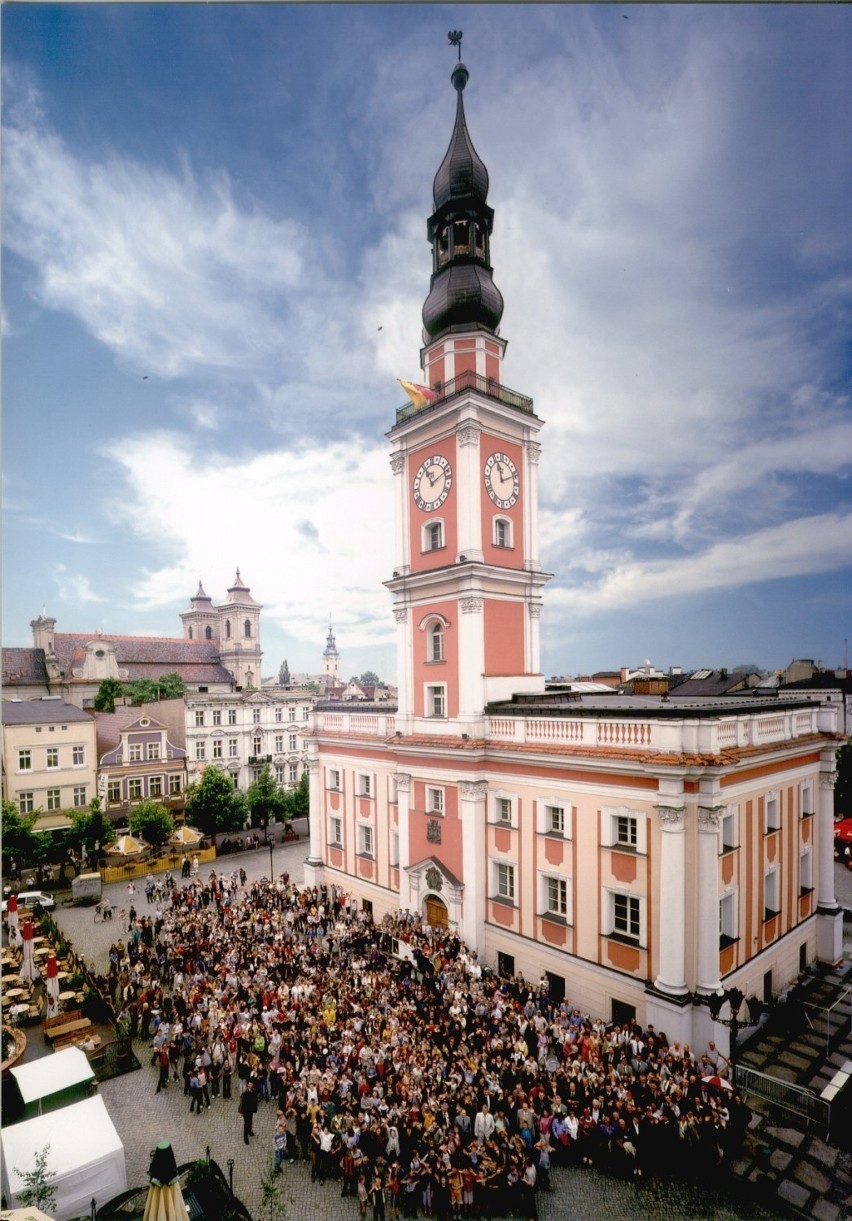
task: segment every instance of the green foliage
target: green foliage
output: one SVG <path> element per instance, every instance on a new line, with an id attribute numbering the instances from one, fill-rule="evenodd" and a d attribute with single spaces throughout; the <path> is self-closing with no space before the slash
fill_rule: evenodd
<path id="1" fill-rule="evenodd" d="M 302 775 L 295 789 L 291 790 L 287 793 L 288 805 L 288 818 L 306 817 L 309 812 L 309 777 L 306 770 Z"/>
<path id="2" fill-rule="evenodd" d="M 132 834 L 139 836 L 154 847 L 160 847 L 165 843 L 174 830 L 174 819 L 167 809 L 157 801 L 147 800 L 131 808 L 129 824 Z"/>
<path id="3" fill-rule="evenodd" d="M 242 827 L 246 808 L 244 796 L 236 794 L 233 782 L 228 774 L 210 764 L 204 769 L 200 781 L 187 788 L 186 814 L 188 823 L 195 826 L 207 835 L 215 837 L 217 833 L 237 830 Z"/>
<path id="4" fill-rule="evenodd" d="M 94 701 L 94 710 L 111 713 L 115 711 L 115 701 L 124 696 L 124 686 L 119 679 L 112 678 L 102 680 Z"/>
<path id="5" fill-rule="evenodd" d="M 286 1217 L 286 1212 L 284 1180 L 283 1176 L 276 1175 L 274 1171 L 274 1159 L 270 1159 L 259 1181 L 260 1191 L 260 1203 L 254 1215 L 256 1221 L 283 1221 Z"/>
<path id="6" fill-rule="evenodd" d="M 29 1170 L 23 1171 L 19 1168 L 15 1168 L 25 1186 L 18 1191 L 18 1199 L 25 1208 L 37 1208 L 49 1214 L 55 1210 L 57 1195 L 57 1187 L 55 1182 L 50 1182 L 51 1175 L 48 1169 L 48 1158 L 50 1147 L 49 1142 L 41 1151 L 35 1154 L 34 1165 Z"/>
<path id="7" fill-rule="evenodd" d="M 837 773 L 834 791 L 834 807 L 835 817 L 852 817 L 852 738 L 839 747 L 836 753 L 836 761 Z"/>
<path id="8" fill-rule="evenodd" d="M 36 847 L 35 841 L 37 837 L 31 831 L 34 815 L 22 815 L 12 801 L 2 800 L 2 852 L 3 872 L 8 874 L 13 860 L 20 870 L 32 862 Z"/>
<path id="9" fill-rule="evenodd" d="M 270 765 L 266 763 L 257 779 L 250 786 L 245 794 L 253 826 L 268 825 L 272 822 L 284 819 L 286 812 L 286 800 L 284 792 L 276 780 Z"/>
<path id="10" fill-rule="evenodd" d="M 87 856 L 92 859 L 96 856 L 95 845 L 96 841 L 103 848 L 115 838 L 112 825 L 101 809 L 99 800 L 95 797 L 87 810 L 75 810 L 71 812 L 72 828 L 68 834 L 70 845 L 77 850 L 85 848 Z"/>
<path id="11" fill-rule="evenodd" d="M 160 676 L 157 680 L 143 679 L 134 681 L 125 685 L 124 692 L 130 699 L 134 706 L 168 699 L 183 698 L 185 691 L 185 685 L 180 675 L 175 672 L 171 672 Z"/>
<path id="12" fill-rule="evenodd" d="M 357 680 L 362 685 L 371 685 L 375 686 L 380 685 L 381 681 L 379 677 L 375 672 L 368 670 L 361 675 Z"/>

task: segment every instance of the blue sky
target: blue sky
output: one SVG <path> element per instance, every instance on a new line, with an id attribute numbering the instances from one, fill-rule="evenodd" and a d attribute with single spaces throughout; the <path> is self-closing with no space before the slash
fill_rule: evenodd
<path id="1" fill-rule="evenodd" d="M 639 664 L 782 666 L 798 655 L 839 666 L 850 627 L 852 553 L 850 300 L 852 296 L 852 12 L 847 6 L 312 5 L 4 5 L 3 10 L 4 644 L 30 644 L 29 621 L 46 608 L 61 630 L 173 635 L 199 578 L 219 602 L 239 565 L 263 611 L 264 671 L 318 669 L 330 611 L 347 675 L 370 667 L 394 679 L 394 624 L 383 582 L 394 568 L 388 430 L 404 397 L 395 378 L 419 379 L 420 314 L 431 266 L 424 219 L 455 115 L 447 29 L 463 28 L 468 127 L 491 175 L 494 277 L 505 298 L 506 384 L 532 397 L 544 421 L 541 484 L 542 563 L 555 577 L 545 591 L 541 659 L 547 675 Z"/>

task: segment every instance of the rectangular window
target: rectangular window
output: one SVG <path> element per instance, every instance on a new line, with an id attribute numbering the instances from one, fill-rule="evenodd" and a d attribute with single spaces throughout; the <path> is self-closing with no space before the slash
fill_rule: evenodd
<path id="1" fill-rule="evenodd" d="M 444 684 L 439 685 L 431 685 L 426 687 L 426 715 L 430 717 L 439 718 L 446 718 L 446 689 Z"/>
<path id="2" fill-rule="evenodd" d="M 360 855 L 371 857 L 374 855 L 374 835 L 372 826 L 364 824 L 358 824 L 358 851 Z"/>
<path id="3" fill-rule="evenodd" d="M 424 550 L 429 551 L 437 550 L 443 548 L 443 524 L 439 521 L 427 525 L 424 532 Z"/>
<path id="4" fill-rule="evenodd" d="M 79 809 L 85 807 L 87 803 L 86 794 L 86 788 L 85 784 L 80 786 L 74 786 L 73 791 L 73 807 Z"/>
<path id="5" fill-rule="evenodd" d="M 564 807 L 549 805 L 545 807 L 545 829 L 547 833 L 562 836 L 566 835 L 566 825 L 565 812 Z"/>
<path id="6" fill-rule="evenodd" d="M 426 792 L 426 812 L 442 815 L 444 814 L 444 789 L 427 787 Z"/>
<path id="7" fill-rule="evenodd" d="M 779 913 L 779 869 L 773 869 L 764 875 L 764 904 L 765 908 L 764 919 L 768 920 Z"/>
<path id="8" fill-rule="evenodd" d="M 360 774 L 358 777 L 358 796 L 370 798 L 372 795 L 372 778 L 370 774 Z"/>
<path id="9" fill-rule="evenodd" d="M 157 798 L 163 796 L 163 788 L 162 777 L 156 776 L 158 777 L 150 777 L 148 785 L 148 796 L 152 798 Z"/>
<path id="10" fill-rule="evenodd" d="M 286 770 L 284 766 L 277 766 L 275 770 L 277 784 L 284 784 L 286 777 Z"/>
<path id="11" fill-rule="evenodd" d="M 18 796 L 19 808 L 21 814 L 25 814 L 33 812 L 34 806 L 34 794 L 31 792 L 20 792 Z"/>
<path id="12" fill-rule="evenodd" d="M 215 759 L 221 759 L 223 756 L 223 744 L 222 740 L 217 738 L 213 740 L 212 749 L 212 757 Z"/>
<path id="13" fill-rule="evenodd" d="M 252 713 L 252 720 L 253 724 L 260 724 L 261 720 L 261 708 L 253 708 Z"/>
<path id="14" fill-rule="evenodd" d="M 802 782 L 800 793 L 800 809 L 802 818 L 811 817 L 814 813 L 814 806 L 812 785 L 810 781 Z"/>
<path id="15" fill-rule="evenodd" d="M 511 824 L 512 820 L 512 802 L 511 798 L 499 797 L 495 799 L 495 817 L 498 822 Z"/>
<path id="16" fill-rule="evenodd" d="M 546 877 L 545 882 L 545 910 L 547 914 L 567 919 L 568 909 L 568 901 L 567 880 L 555 877 Z"/>
<path id="17" fill-rule="evenodd" d="M 304 706 L 302 712 L 303 713 L 302 718 L 305 721 L 307 721 L 309 717 L 309 710 L 308 706 Z"/>
<path id="18" fill-rule="evenodd" d="M 72 766 L 85 766 L 85 748 L 82 746 L 74 746 L 72 749 Z"/>
<path id="19" fill-rule="evenodd" d="M 48 811 L 53 811 L 61 809 L 61 792 L 59 788 L 47 789 L 46 798 L 46 807 Z"/>
<path id="20" fill-rule="evenodd" d="M 212 715 L 212 722 L 214 726 L 220 726 L 222 723 L 222 714 L 221 709 L 214 709 Z"/>
<path id="21" fill-rule="evenodd" d="M 228 725 L 235 725 L 237 722 L 237 710 L 232 708 L 227 710 L 228 714 Z"/>
<path id="22" fill-rule="evenodd" d="M 160 743 L 156 742 L 149 742 L 147 745 L 147 759 L 150 761 L 160 759 Z"/>
<path id="23" fill-rule="evenodd" d="M 342 817 L 337 814 L 330 814 L 328 817 L 328 840 L 331 845 L 342 847 Z"/>
<path id="24" fill-rule="evenodd" d="M 107 801 L 112 804 L 121 802 L 121 781 L 109 780 L 107 788 Z"/>
<path id="25" fill-rule="evenodd" d="M 228 741 L 228 757 L 233 759 L 238 757 L 238 739 L 234 738 L 230 738 Z"/>
<path id="26" fill-rule="evenodd" d="M 262 752 L 262 738 L 259 736 L 255 736 L 252 740 L 252 752 L 256 759 Z"/>
<path id="27" fill-rule="evenodd" d="M 203 727 L 205 722 L 205 715 L 203 710 L 195 710 L 195 727 Z"/>
<path id="28" fill-rule="evenodd" d="M 339 791 L 341 788 L 341 772 L 337 769 L 328 769 L 327 773 L 328 781 L 328 788 L 330 789 Z"/>
<path id="29" fill-rule="evenodd" d="M 275 708 L 275 722 L 280 724 L 283 720 L 283 708 L 279 706 Z"/>
<path id="30" fill-rule="evenodd" d="M 635 816 L 628 814 L 616 814 L 614 818 L 614 841 L 617 846 L 629 848 L 635 850 L 638 844 L 638 822 Z"/>
<path id="31" fill-rule="evenodd" d="M 515 894 L 515 869 L 513 864 L 498 863 L 495 870 L 496 888 L 496 897 L 509 902 L 514 902 Z"/>
<path id="32" fill-rule="evenodd" d="M 800 893 L 804 895 L 813 890 L 813 854 L 809 846 L 801 851 L 800 858 Z"/>
<path id="33" fill-rule="evenodd" d="M 389 865 L 392 867 L 398 867 L 399 863 L 399 832 L 395 829 L 391 827 L 389 838 Z"/>
<path id="34" fill-rule="evenodd" d="M 637 941 L 640 936 L 640 899 L 635 896 L 615 894 L 611 897 L 613 901 L 612 920 L 613 932 Z"/>
<path id="35" fill-rule="evenodd" d="M 292 753 L 298 749 L 298 738 L 297 734 L 288 735 L 289 749 Z"/>
<path id="36" fill-rule="evenodd" d="M 721 854 L 734 850 L 738 845 L 738 809 L 734 808 L 727 808 L 720 821 Z"/>
<path id="37" fill-rule="evenodd" d="M 32 762 L 31 751 L 28 749 L 20 749 L 18 752 L 18 770 L 23 771 L 32 769 Z"/>
<path id="38" fill-rule="evenodd" d="M 128 761 L 133 762 L 142 761 L 142 747 L 141 743 L 130 743 L 128 746 Z"/>
<path id="39" fill-rule="evenodd" d="M 204 741 L 198 740 L 195 744 L 195 756 L 196 760 L 204 760 L 206 757 L 206 745 Z"/>
<path id="40" fill-rule="evenodd" d="M 59 748 L 47 748 L 46 755 L 46 765 L 48 769 L 57 769 L 59 766 Z"/>
<path id="41" fill-rule="evenodd" d="M 719 919 L 720 949 L 724 949 L 737 940 L 738 935 L 737 908 L 737 891 L 732 891 L 721 896 L 719 903 Z"/>
<path id="42" fill-rule="evenodd" d="M 769 793 L 765 799 L 765 808 L 764 817 L 766 834 L 779 830 L 781 825 L 780 804 L 780 800 L 777 793 Z"/>
<path id="43" fill-rule="evenodd" d="M 128 780 L 128 796 L 130 800 L 139 800 L 142 796 L 142 781 L 141 777 L 135 777 Z"/>
<path id="44" fill-rule="evenodd" d="M 171 775 L 169 778 L 169 796 L 178 796 L 182 791 L 182 779 L 180 775 Z"/>
<path id="45" fill-rule="evenodd" d="M 298 763 L 292 763 L 288 765 L 289 777 L 290 783 L 296 783 L 298 780 Z"/>
<path id="46" fill-rule="evenodd" d="M 284 734 L 277 734 L 274 739 L 275 743 L 275 747 L 274 748 L 276 753 L 282 753 L 284 750 Z"/>
<path id="47" fill-rule="evenodd" d="M 288 708 L 288 721 L 292 722 L 296 720 L 296 711 L 295 707 Z"/>

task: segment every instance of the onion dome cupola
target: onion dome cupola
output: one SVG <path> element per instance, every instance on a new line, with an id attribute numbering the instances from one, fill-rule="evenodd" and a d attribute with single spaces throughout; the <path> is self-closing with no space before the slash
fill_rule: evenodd
<path id="1" fill-rule="evenodd" d="M 456 120 L 449 146 L 435 177 L 433 187 L 434 212 L 427 222 L 427 236 L 433 247 L 433 269 L 429 294 L 423 307 L 424 341 L 429 343 L 451 329 L 480 327 L 496 333 L 503 313 L 503 297 L 493 281 L 490 260 L 490 237 L 493 225 L 493 210 L 486 203 L 489 182 L 487 170 L 471 141 L 464 114 L 463 91 L 470 75 L 463 62 L 457 62 L 451 77 L 457 96 Z"/>

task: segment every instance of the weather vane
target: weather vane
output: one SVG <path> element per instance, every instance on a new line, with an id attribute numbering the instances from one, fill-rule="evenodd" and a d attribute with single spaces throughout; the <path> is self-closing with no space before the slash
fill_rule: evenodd
<path id="1" fill-rule="evenodd" d="M 458 48 L 458 57 L 460 63 L 461 61 L 461 44 L 463 33 L 461 30 L 452 30 L 448 32 L 448 36 L 450 44 Z"/>

